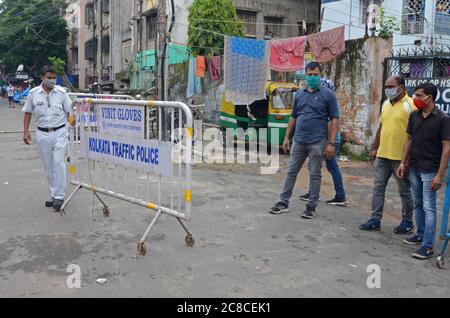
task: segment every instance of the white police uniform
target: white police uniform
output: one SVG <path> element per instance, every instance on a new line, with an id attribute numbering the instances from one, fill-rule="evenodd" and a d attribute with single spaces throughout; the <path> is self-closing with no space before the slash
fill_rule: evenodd
<path id="1" fill-rule="evenodd" d="M 67 130 L 68 114 L 74 113 L 71 109 L 71 99 L 61 86 L 56 85 L 49 95 L 45 91 L 41 85 L 31 90 L 22 111 L 28 113 L 33 113 L 35 117 L 36 131 L 36 138 L 43 163 L 46 171 L 51 194 L 54 199 L 63 200 L 65 196 L 65 192 L 67 184 L 66 179 L 66 167 L 64 159 L 66 148 L 68 144 L 68 128 Z"/>

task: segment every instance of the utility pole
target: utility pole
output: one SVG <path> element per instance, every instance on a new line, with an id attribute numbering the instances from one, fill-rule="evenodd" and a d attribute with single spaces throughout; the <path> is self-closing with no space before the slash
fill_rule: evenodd
<path id="1" fill-rule="evenodd" d="M 100 84 L 102 80 L 103 67 L 102 54 L 102 40 L 103 32 L 102 6 L 102 2 L 101 0 L 97 0 L 96 6 L 96 10 L 97 14 L 96 13 L 97 36 L 96 34 L 97 42 L 97 52 L 96 56 L 97 64 L 96 62 L 97 70 L 97 77 L 98 89 L 98 93 L 101 93 L 100 86 Z"/>
<path id="2" fill-rule="evenodd" d="M 166 60 L 165 53 L 165 49 L 167 40 L 166 35 L 167 26 L 166 7 L 166 0 L 160 0 L 158 10 L 158 46 L 157 51 L 158 49 L 158 67 L 157 71 L 158 75 L 157 87 L 158 93 L 158 99 L 162 101 L 165 99 L 165 76 L 168 76 L 165 73 L 166 68 L 165 67 Z"/>
<path id="3" fill-rule="evenodd" d="M 166 34 L 167 28 L 166 5 L 166 0 L 160 0 L 158 8 L 158 45 L 157 49 L 158 53 L 158 62 L 157 69 L 158 79 L 157 84 L 158 100 L 162 101 L 166 100 L 166 77 L 168 76 L 166 73 L 166 63 L 168 63 L 166 56 L 166 50 L 167 39 Z M 166 141 L 167 137 L 167 127 L 165 111 L 161 108 L 159 108 L 160 115 L 161 121 L 161 130 L 162 134 L 161 139 Z"/>

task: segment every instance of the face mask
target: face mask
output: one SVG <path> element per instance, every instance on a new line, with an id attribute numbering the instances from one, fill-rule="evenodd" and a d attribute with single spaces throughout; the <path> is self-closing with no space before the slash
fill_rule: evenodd
<path id="1" fill-rule="evenodd" d="M 306 78 L 307 83 L 309 88 L 310 88 L 313 90 L 315 90 L 319 88 L 321 82 L 321 78 L 318 74 L 317 76 L 307 75 Z"/>
<path id="2" fill-rule="evenodd" d="M 44 79 L 43 81 L 43 85 L 48 88 L 51 89 L 53 89 L 56 84 L 56 80 L 54 80 Z"/>
<path id="3" fill-rule="evenodd" d="M 414 98 L 414 104 L 419 111 L 422 111 L 427 105 L 427 103 L 423 100 L 419 98 L 415 97 L 417 98 Z M 429 96 L 425 97 L 425 99 L 429 98 L 427 97 Z"/>
<path id="4" fill-rule="evenodd" d="M 385 89 L 385 93 L 387 97 L 390 101 L 395 100 L 400 94 L 398 87 L 396 88 L 389 88 Z"/>

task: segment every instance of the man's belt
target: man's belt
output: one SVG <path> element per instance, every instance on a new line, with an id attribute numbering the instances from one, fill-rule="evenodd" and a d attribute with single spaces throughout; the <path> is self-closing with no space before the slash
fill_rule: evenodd
<path id="1" fill-rule="evenodd" d="M 44 128 L 38 127 L 37 129 L 43 132 L 53 132 L 65 127 L 66 126 L 65 124 L 58 127 L 54 128 Z"/>

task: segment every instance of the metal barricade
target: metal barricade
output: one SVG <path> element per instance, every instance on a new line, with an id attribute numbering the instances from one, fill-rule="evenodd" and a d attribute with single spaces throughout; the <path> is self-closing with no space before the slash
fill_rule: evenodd
<path id="1" fill-rule="evenodd" d="M 69 97 L 73 98 L 74 99 L 86 98 L 101 99 L 110 99 L 129 100 L 135 100 L 135 98 L 129 95 L 111 94 L 103 94 L 83 93 L 68 93 Z"/>
<path id="2" fill-rule="evenodd" d="M 443 269 L 445 268 L 445 253 L 447 248 L 450 241 L 450 225 L 449 221 L 450 207 L 450 161 L 447 168 L 447 173 L 444 181 L 446 185 L 442 215 L 439 238 L 442 242 L 440 247 L 438 256 L 436 261 L 438 268 Z"/>
<path id="3" fill-rule="evenodd" d="M 191 234 L 182 221 L 191 220 L 191 209 L 192 193 L 191 186 L 193 118 L 189 107 L 182 103 L 176 102 L 90 99 L 79 99 L 73 102 L 75 109 L 76 125 L 70 129 L 69 166 L 70 183 L 77 187 L 69 196 L 61 209 L 63 214 L 69 203 L 80 189 L 90 190 L 103 206 L 103 213 L 107 218 L 110 214 L 110 208 L 99 195 L 100 194 L 118 199 L 156 211 L 156 215 L 151 221 L 138 244 L 138 250 L 141 255 L 146 255 L 145 239 L 162 213 L 176 218 L 187 234 L 185 240 L 186 244 L 191 247 L 195 242 Z M 153 119 L 149 114 L 154 113 L 153 109 L 157 110 L 159 132 L 156 137 L 151 134 L 150 124 Z M 170 133 L 163 141 L 163 120 L 166 120 Z"/>

